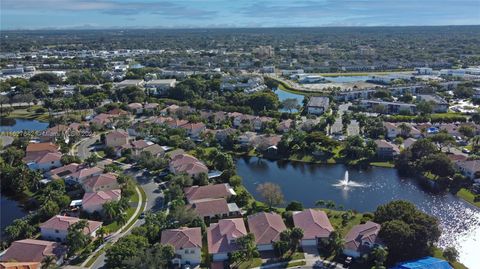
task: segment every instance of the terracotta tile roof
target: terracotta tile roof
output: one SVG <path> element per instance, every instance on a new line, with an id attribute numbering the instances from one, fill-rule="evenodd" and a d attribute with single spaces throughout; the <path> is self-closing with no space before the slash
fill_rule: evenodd
<path id="1" fill-rule="evenodd" d="M 115 108 L 111 110 L 108 113 L 108 114 L 113 115 L 126 115 L 129 113 L 123 110 L 118 108 Z"/>
<path id="2" fill-rule="evenodd" d="M 143 105 L 140 103 L 132 103 L 128 104 L 128 107 L 131 109 L 138 109 L 143 108 Z"/>
<path id="3" fill-rule="evenodd" d="M 157 103 L 148 103 L 144 105 L 144 108 L 147 109 L 152 109 L 157 107 L 160 105 Z"/>
<path id="4" fill-rule="evenodd" d="M 189 202 L 210 198 L 210 199 L 221 198 L 229 198 L 232 194 L 230 185 L 227 182 L 222 184 L 218 184 L 202 186 L 192 186 L 184 189 L 185 195 Z"/>
<path id="5" fill-rule="evenodd" d="M 85 193 L 82 200 L 82 206 L 84 206 L 88 207 L 94 205 L 102 205 L 107 202 L 110 201 L 118 200 L 121 196 L 121 190 L 119 189 L 116 189 L 112 190 L 95 192 Z"/>
<path id="6" fill-rule="evenodd" d="M 193 130 L 205 128 L 207 126 L 203 123 L 199 122 L 200 123 L 187 123 L 181 126 L 179 126 L 183 129 L 190 130 L 190 131 Z"/>
<path id="7" fill-rule="evenodd" d="M 43 151 L 54 152 L 58 152 L 59 148 L 59 146 L 50 142 L 46 142 L 44 143 L 31 143 L 27 145 L 26 152 L 36 152 Z"/>
<path id="8" fill-rule="evenodd" d="M 169 127 L 174 128 L 178 128 L 183 126 L 184 125 L 188 124 L 188 122 L 187 120 L 173 119 L 174 120 L 170 120 L 165 122 Z"/>
<path id="9" fill-rule="evenodd" d="M 331 224 L 325 212 L 317 210 L 311 209 L 307 209 L 303 211 L 298 212 L 293 215 L 294 226 L 300 228 L 304 231 L 304 235 L 303 239 L 314 239 L 319 237 L 324 238 L 329 236 L 334 229 Z"/>
<path id="10" fill-rule="evenodd" d="M 205 217 L 219 215 L 227 214 L 230 212 L 227 201 L 223 198 L 218 198 L 220 199 L 215 199 L 201 200 L 193 202 L 190 206 L 194 211 L 196 213 L 201 217 Z"/>
<path id="11" fill-rule="evenodd" d="M 62 154 L 58 152 L 38 151 L 36 152 L 27 152 L 27 153 L 24 159 L 25 162 L 34 162 L 39 164 L 55 162 L 60 160 L 62 156 Z"/>
<path id="12" fill-rule="evenodd" d="M 99 187 L 113 184 L 117 182 L 117 177 L 115 174 L 109 173 L 104 173 L 89 178 L 84 181 L 83 180 L 83 185 L 87 186 L 91 189 Z"/>
<path id="13" fill-rule="evenodd" d="M 0 269 L 36 269 L 40 268 L 41 264 L 40 262 L 0 262 Z"/>
<path id="14" fill-rule="evenodd" d="M 173 172 L 178 173 L 176 174 L 182 173 L 186 173 L 192 176 L 192 175 L 196 175 L 200 173 L 208 173 L 208 168 L 201 162 L 196 158 L 190 155 L 186 154 L 179 154 L 174 157 L 173 157 L 169 165 L 172 170 L 173 168 Z"/>
<path id="15" fill-rule="evenodd" d="M 210 254 L 230 252 L 238 249 L 237 245 L 231 241 L 247 235 L 246 227 L 242 218 L 236 218 L 234 219 L 222 219 L 215 223 L 210 224 L 210 226 L 207 231 L 208 250 Z"/>
<path id="16" fill-rule="evenodd" d="M 151 145 L 152 145 L 152 143 L 148 141 L 144 140 L 135 140 L 137 141 L 132 141 L 131 143 L 133 147 L 133 148 L 138 149 L 142 149 L 147 147 Z"/>
<path id="17" fill-rule="evenodd" d="M 113 131 L 109 132 L 106 136 L 107 139 L 114 138 L 121 138 L 125 137 L 128 138 L 129 136 L 127 132 L 123 131 L 120 131 L 116 130 L 118 131 Z"/>
<path id="18" fill-rule="evenodd" d="M 260 212 L 253 215 L 248 216 L 248 225 L 251 233 L 253 233 L 255 237 L 255 242 L 258 244 L 270 244 L 280 239 L 280 233 L 287 229 L 284 223 L 282 218 L 279 214 L 273 213 Z"/>
<path id="19" fill-rule="evenodd" d="M 83 168 L 70 175 L 71 177 L 76 178 L 82 179 L 92 175 L 100 173 L 103 171 L 101 168 L 97 167 L 86 167 L 84 168 Z"/>
<path id="20" fill-rule="evenodd" d="M 68 228 L 75 223 L 81 220 L 81 219 L 73 217 L 66 216 L 56 215 L 40 225 L 39 227 L 42 229 L 50 229 L 64 231 L 68 231 Z M 84 233 L 86 234 L 90 234 L 94 231 L 101 227 L 102 223 L 102 222 L 87 220 L 88 224 L 88 226 L 84 229 Z"/>
<path id="21" fill-rule="evenodd" d="M 345 238 L 345 248 L 351 250 L 362 252 L 362 242 L 369 242 L 371 245 L 380 243 L 378 235 L 382 225 L 369 221 L 364 224 L 357 225 L 352 228 L 347 234 Z"/>
<path id="22" fill-rule="evenodd" d="M 26 239 L 13 242 L 1 259 L 3 261 L 31 262 L 41 262 L 47 256 L 56 256 L 57 259 L 61 257 L 65 252 L 67 248 L 58 243 L 41 240 L 29 239 Z"/>
<path id="23" fill-rule="evenodd" d="M 71 163 L 66 165 L 50 170 L 50 175 L 52 176 L 57 175 L 55 176 L 63 177 L 71 174 L 77 171 L 81 168 L 81 165 L 80 165 L 76 163 Z"/>
<path id="24" fill-rule="evenodd" d="M 97 115 L 92 119 L 92 122 L 99 124 L 105 124 L 111 122 L 111 117 L 112 119 L 113 115 L 102 113 Z"/>
<path id="25" fill-rule="evenodd" d="M 202 240 L 201 229 L 200 227 L 190 228 L 183 227 L 178 229 L 167 229 L 162 231 L 161 236 L 161 244 L 169 244 L 173 246 L 177 250 L 188 248 L 202 248 Z"/>

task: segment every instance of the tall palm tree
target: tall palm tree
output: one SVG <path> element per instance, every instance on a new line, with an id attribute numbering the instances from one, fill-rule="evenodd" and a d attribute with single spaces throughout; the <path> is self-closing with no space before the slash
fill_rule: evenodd
<path id="1" fill-rule="evenodd" d="M 410 134 L 411 128 L 410 126 L 405 123 L 401 123 L 398 127 L 400 128 L 401 134 L 403 136 L 408 136 Z"/>
<path id="2" fill-rule="evenodd" d="M 123 213 L 122 213 L 118 215 L 116 219 L 118 223 L 119 224 L 123 226 L 123 225 L 127 223 L 128 219 L 128 218 L 127 214 Z"/>

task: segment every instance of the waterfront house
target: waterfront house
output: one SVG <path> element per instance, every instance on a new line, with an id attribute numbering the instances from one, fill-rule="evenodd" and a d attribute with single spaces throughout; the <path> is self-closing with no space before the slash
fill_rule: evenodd
<path id="1" fill-rule="evenodd" d="M 208 175 L 208 170 L 207 166 L 196 158 L 191 155 L 187 154 L 179 154 L 172 158 L 169 164 L 169 169 L 172 173 L 177 174 L 187 173 L 190 176 L 195 177 L 202 173 L 207 173 Z"/>
<path id="2" fill-rule="evenodd" d="M 61 161 L 62 154 L 59 152 L 38 151 L 36 152 L 28 152 L 26 156 L 23 160 L 27 165 L 30 170 L 48 171 L 54 168 L 62 166 Z"/>
<path id="3" fill-rule="evenodd" d="M 455 164 L 456 168 L 460 171 L 460 173 L 469 178 L 473 180 L 479 177 L 480 167 L 480 160 L 464 160 L 462 161 L 457 161 Z"/>
<path id="4" fill-rule="evenodd" d="M 31 239 L 25 239 L 23 240 L 14 241 L 1 258 L 1 261 L 31 262 L 41 262 L 48 256 L 52 256 L 56 259 L 56 264 L 58 265 L 62 264 L 67 248 L 59 243 L 55 242 L 41 240 Z"/>
<path id="5" fill-rule="evenodd" d="M 377 157 L 381 159 L 391 159 L 400 154 L 400 150 L 398 146 L 385 140 L 376 140 L 374 141 L 377 146 L 376 153 Z"/>
<path id="6" fill-rule="evenodd" d="M 207 231 L 208 252 L 212 255 L 214 261 L 224 261 L 228 259 L 228 254 L 239 249 L 239 247 L 236 243 L 237 239 L 246 235 L 247 235 L 247 231 L 244 222 L 242 218 L 235 218 L 233 219 L 223 219 L 218 221 L 218 223 L 211 223 Z"/>
<path id="7" fill-rule="evenodd" d="M 190 203 L 200 200 L 221 198 L 228 199 L 232 196 L 236 194 L 232 187 L 227 183 L 217 184 L 202 186 L 194 186 L 188 187 L 184 189 L 186 199 Z"/>
<path id="8" fill-rule="evenodd" d="M 228 203 L 226 199 L 222 198 L 212 199 L 197 200 L 192 202 L 188 207 L 192 209 L 197 215 L 205 219 L 219 218 L 234 217 L 242 215 L 240 209 L 236 203 Z"/>
<path id="9" fill-rule="evenodd" d="M 66 216 L 56 215 L 51 218 L 45 222 L 39 225 L 42 239 L 53 241 L 61 242 L 65 242 L 68 232 L 69 227 L 75 223 L 76 223 L 82 219 Z M 101 226 L 102 226 L 102 222 L 87 220 L 88 226 L 83 230 L 84 234 L 92 237 L 96 237 L 96 233 Z"/>
<path id="10" fill-rule="evenodd" d="M 356 258 L 368 253 L 375 247 L 381 246 L 381 242 L 378 236 L 378 234 L 381 228 L 381 225 L 370 221 L 368 221 L 364 224 L 360 224 L 352 227 L 345 237 L 345 242 L 343 252 L 346 256 L 350 256 Z"/>
<path id="11" fill-rule="evenodd" d="M 250 232 L 254 235 L 256 244 L 259 251 L 269 251 L 274 250 L 274 242 L 280 241 L 280 233 L 287 229 L 284 223 L 282 218 L 279 214 L 272 212 L 260 212 L 253 215 L 249 215 L 247 219 L 248 225 Z"/>
<path id="12" fill-rule="evenodd" d="M 304 247 L 312 246 L 316 246 L 322 241 L 326 241 L 334 230 L 328 218 L 327 214 L 323 211 L 311 209 L 305 209 L 304 211 L 298 212 L 294 212 L 293 217 L 294 226 L 303 230 L 304 235 L 301 241 L 301 246 Z"/>
<path id="13" fill-rule="evenodd" d="M 196 265 L 200 264 L 201 260 L 202 239 L 201 228 L 197 227 L 191 228 L 184 227 L 176 229 L 166 229 L 162 231 L 161 236 L 161 240 L 160 242 L 163 246 L 168 244 L 173 246 L 175 250 L 175 256 L 171 263 L 180 266 L 186 264 Z"/>

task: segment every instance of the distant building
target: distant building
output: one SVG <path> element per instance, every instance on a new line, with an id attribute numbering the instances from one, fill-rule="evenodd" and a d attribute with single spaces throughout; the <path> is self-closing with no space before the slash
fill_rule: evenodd
<path id="1" fill-rule="evenodd" d="M 120 82 L 115 85 L 117 88 L 134 87 L 142 87 L 144 83 L 144 80 L 142 79 L 128 79 Z"/>
<path id="2" fill-rule="evenodd" d="M 147 81 L 144 86 L 147 91 L 148 92 L 155 95 L 165 93 L 168 89 L 177 87 L 176 86 L 176 79 L 156 79 L 148 81 Z"/>
<path id="3" fill-rule="evenodd" d="M 420 101 L 425 101 L 430 103 L 433 104 L 433 112 L 438 113 L 444 113 L 448 111 L 449 106 L 448 102 L 444 99 L 437 95 L 431 94 L 433 95 L 425 95 L 421 94 L 423 95 L 417 95 L 417 100 Z"/>
<path id="4" fill-rule="evenodd" d="M 433 73 L 433 69 L 428 67 L 416 67 L 415 70 L 415 74 L 420 75 L 432 75 Z"/>
<path id="5" fill-rule="evenodd" d="M 407 112 L 412 114 L 416 112 L 416 105 L 414 104 L 395 102 L 391 102 L 379 100 L 360 100 L 360 105 L 365 109 L 369 111 L 380 113 L 393 114 L 397 114 L 403 111 Z"/>
<path id="6" fill-rule="evenodd" d="M 375 144 L 377 145 L 377 149 L 376 151 L 377 157 L 381 158 L 382 159 L 391 159 L 400 154 L 400 150 L 398 146 L 385 140 L 375 140 Z"/>
<path id="7" fill-rule="evenodd" d="M 309 114 L 320 115 L 327 111 L 329 107 L 329 98 L 327 97 L 311 97 L 307 105 L 307 111 Z"/>

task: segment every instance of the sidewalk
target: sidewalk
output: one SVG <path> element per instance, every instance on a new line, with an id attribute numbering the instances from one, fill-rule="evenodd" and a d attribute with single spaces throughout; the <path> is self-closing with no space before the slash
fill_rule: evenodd
<path id="1" fill-rule="evenodd" d="M 84 261 L 81 266 L 86 268 L 86 265 L 93 257 L 96 253 L 100 251 L 105 247 L 107 243 L 114 243 L 127 234 L 134 226 L 135 225 L 131 225 L 127 231 L 121 232 L 134 221 L 136 220 L 138 213 L 142 210 L 143 198 L 138 186 L 136 186 L 136 191 L 139 196 L 139 200 L 135 211 L 128 221 L 114 233 L 108 236 L 108 239 L 98 248 L 93 252 L 92 253 L 89 258 Z M 145 196 L 145 206 L 146 204 L 147 199 Z M 92 266 L 95 264 L 93 262 Z M 96 258 L 98 259 L 100 256 Z"/>

